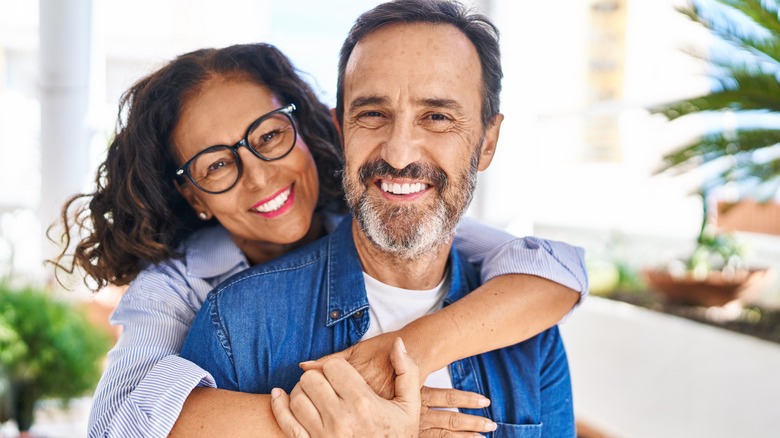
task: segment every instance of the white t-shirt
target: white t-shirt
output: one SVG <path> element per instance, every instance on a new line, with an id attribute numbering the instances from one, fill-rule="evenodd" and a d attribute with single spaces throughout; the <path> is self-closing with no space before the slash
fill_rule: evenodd
<path id="1" fill-rule="evenodd" d="M 441 309 L 443 305 L 443 300 L 450 287 L 450 279 L 449 272 L 445 273 L 444 279 L 433 289 L 425 290 L 410 290 L 387 285 L 363 272 L 369 306 L 369 312 L 370 322 L 369 327 L 362 340 L 368 339 L 383 333 L 398 330 L 414 320 Z M 432 372 L 424 382 L 425 386 L 437 388 L 453 388 L 450 374 L 447 366 Z M 449 410 L 458 411 L 454 408 Z"/>

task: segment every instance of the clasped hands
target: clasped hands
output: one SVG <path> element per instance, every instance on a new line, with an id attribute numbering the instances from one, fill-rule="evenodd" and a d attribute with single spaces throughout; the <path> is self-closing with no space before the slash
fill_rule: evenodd
<path id="1" fill-rule="evenodd" d="M 488 406 L 491 401 L 479 394 L 457 390 L 420 387 L 426 376 L 422 376 L 418 366 L 406 350 L 402 340 L 393 333 L 387 333 L 359 343 L 346 350 L 300 365 L 305 371 L 299 382 L 289 395 L 279 388 L 272 390 L 272 410 L 281 429 L 288 437 L 321 437 L 380 436 L 407 437 L 470 437 L 495 430 L 496 424 L 486 418 L 434 408 L 480 408 Z"/>

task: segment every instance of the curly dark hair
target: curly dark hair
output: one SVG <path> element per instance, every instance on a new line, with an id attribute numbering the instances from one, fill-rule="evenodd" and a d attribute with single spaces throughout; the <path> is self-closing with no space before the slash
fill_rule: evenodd
<path id="1" fill-rule="evenodd" d="M 78 266 L 86 272 L 85 285 L 96 290 L 109 284 L 125 285 L 132 281 L 147 263 L 155 264 L 174 257 L 182 257 L 177 251 L 178 245 L 196 230 L 214 223 L 201 221 L 173 184 L 175 170 L 180 164 L 173 148 L 172 135 L 178 121 L 183 103 L 198 91 L 208 79 L 218 75 L 247 78 L 266 87 L 282 102 L 296 104 L 295 118 L 298 130 L 314 157 L 320 180 L 320 193 L 317 208 L 340 212 L 346 211 L 339 173 L 343 164 L 337 131 L 328 107 L 323 104 L 284 54 L 270 44 L 245 44 L 219 49 L 202 49 L 181 55 L 160 69 L 135 83 L 121 98 L 115 135 L 108 148 L 106 159 L 98 168 L 95 192 L 75 195 L 63 205 L 60 220 L 64 228 L 60 241 L 63 250 L 51 261 L 57 271 L 72 273 Z M 68 254 L 72 239 L 78 239 L 72 254 Z M 87 282 L 91 276 L 95 284 Z"/>

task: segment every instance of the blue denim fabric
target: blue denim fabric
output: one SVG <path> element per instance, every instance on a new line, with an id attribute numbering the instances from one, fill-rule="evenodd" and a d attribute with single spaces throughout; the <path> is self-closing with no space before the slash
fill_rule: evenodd
<path id="1" fill-rule="evenodd" d="M 180 354 L 212 374 L 219 388 L 255 393 L 269 393 L 275 386 L 291 391 L 302 373 L 298 363 L 345 349 L 359 341 L 369 327 L 368 305 L 360 262 L 352 237 L 352 220 L 344 220 L 333 234 L 269 263 L 256 266 L 232 277 L 212 291 L 196 317 Z M 457 361 L 449 366 L 454 388 L 483 394 L 493 401 L 488 408 L 463 412 L 488 417 L 499 424 L 492 437 L 571 437 L 575 436 L 569 370 L 565 352 L 558 330 L 554 327 L 527 341 L 510 347 Z M 450 256 L 451 288 L 444 302 L 447 306 L 479 286 L 479 274 L 453 249 Z"/>

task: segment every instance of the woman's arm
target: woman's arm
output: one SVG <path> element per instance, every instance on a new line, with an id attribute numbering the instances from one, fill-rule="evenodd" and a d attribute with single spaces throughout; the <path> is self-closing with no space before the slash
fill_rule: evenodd
<path id="1" fill-rule="evenodd" d="M 200 384 L 213 384 L 208 373 L 194 364 L 176 356 L 185 338 L 195 313 L 181 294 L 183 289 L 166 276 L 143 273 L 133 283 L 121 299 L 111 318 L 112 325 L 121 325 L 123 329 L 118 341 L 109 353 L 106 368 L 96 389 L 90 414 L 88 436 L 93 437 L 135 435 L 141 431 L 141 436 L 161 436 L 167 434 L 177 417 L 178 411 L 193 388 Z"/>
<path id="2" fill-rule="evenodd" d="M 403 338 L 412 357 L 418 364 L 423 381 L 432 372 L 462 358 L 483 353 L 524 341 L 555 325 L 587 294 L 587 273 L 584 266 L 584 254 L 581 249 L 566 244 L 531 237 L 520 239 L 470 220 L 464 220 L 455 239 L 456 248 L 473 264 L 480 265 L 484 284 L 462 299 L 437 312 L 414 321 L 397 332 L 390 332 L 359 343 L 335 355 L 345 358 L 356 367 L 376 391 L 386 397 L 391 396 L 392 370 L 389 363 L 388 354 L 392 339 L 399 336 Z M 304 370 L 321 367 L 321 360 L 303 365 Z"/>

